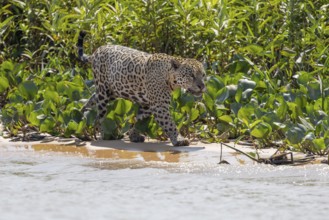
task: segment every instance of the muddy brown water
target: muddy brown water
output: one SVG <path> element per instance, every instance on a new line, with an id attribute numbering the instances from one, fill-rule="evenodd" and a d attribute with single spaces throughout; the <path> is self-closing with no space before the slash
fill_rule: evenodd
<path id="1" fill-rule="evenodd" d="M 329 208 L 327 203 L 329 195 L 329 165 L 283 166 L 276 167 L 268 165 L 247 164 L 243 161 L 234 165 L 218 165 L 218 156 L 209 153 L 198 159 L 199 151 L 168 151 L 146 152 L 115 149 L 90 149 L 83 147 L 52 145 L 42 145 L 0 146 L 0 220 L 76 219 L 209 219 L 325 219 Z"/>

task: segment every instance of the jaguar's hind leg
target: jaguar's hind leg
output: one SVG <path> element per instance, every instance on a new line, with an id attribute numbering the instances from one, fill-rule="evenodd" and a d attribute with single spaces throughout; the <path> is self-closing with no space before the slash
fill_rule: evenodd
<path id="1" fill-rule="evenodd" d="M 80 110 L 83 112 L 94 107 L 95 105 L 97 108 L 97 115 L 94 124 L 94 138 L 97 139 L 97 132 L 98 130 L 101 134 L 101 138 L 102 140 L 104 136 L 104 132 L 101 126 L 104 120 L 107 113 L 107 104 L 111 101 L 115 99 L 109 89 L 106 91 L 97 91 L 97 92 L 92 94 L 92 95 L 89 99 Z"/>
<path id="2" fill-rule="evenodd" d="M 96 95 L 97 97 L 96 101 L 97 111 L 98 113 L 94 125 L 95 123 L 95 129 L 98 129 L 101 135 L 101 138 L 99 139 L 104 139 L 104 131 L 102 127 L 102 124 L 107 114 L 107 105 L 109 102 L 114 100 L 115 98 L 109 89 L 105 91 L 98 91 Z"/>
<path id="3" fill-rule="evenodd" d="M 143 142 L 145 141 L 145 137 L 141 135 L 139 131 L 136 128 L 135 123 L 130 130 L 128 132 L 130 141 L 133 142 Z M 141 120 L 151 116 L 151 110 L 147 107 L 140 106 L 136 117 L 136 123 Z"/>

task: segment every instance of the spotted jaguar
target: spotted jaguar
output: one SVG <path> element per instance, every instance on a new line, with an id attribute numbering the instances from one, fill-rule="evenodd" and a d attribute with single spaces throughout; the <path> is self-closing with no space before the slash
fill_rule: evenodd
<path id="1" fill-rule="evenodd" d="M 169 111 L 172 91 L 178 88 L 182 88 L 199 98 L 205 90 L 205 82 L 204 84 L 205 71 L 202 63 L 194 59 L 186 58 L 176 57 L 161 53 L 156 53 L 152 54 L 122 46 L 116 45 L 107 45 L 101 46 L 91 55 L 84 54 L 83 47 L 83 43 L 86 32 L 81 30 L 77 43 L 78 53 L 78 58 L 83 62 L 91 63 L 96 91 L 82 108 L 82 112 L 96 104 L 98 113 L 95 126 L 100 126 L 104 119 L 107 113 L 107 103 L 118 98 L 122 98 L 130 100 L 140 107 L 136 116 L 136 122 L 152 115 L 153 115 L 155 120 L 160 126 L 170 139 L 174 146 L 189 146 L 189 140 L 182 137 L 179 133 Z M 144 142 L 145 137 L 143 137 L 133 124 L 132 128 L 128 131 L 130 142 Z M 100 129 L 103 138 L 104 131 Z"/>

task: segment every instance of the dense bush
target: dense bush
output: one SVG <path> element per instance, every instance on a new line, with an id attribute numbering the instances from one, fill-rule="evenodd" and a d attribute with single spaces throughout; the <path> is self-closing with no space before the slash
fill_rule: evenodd
<path id="1" fill-rule="evenodd" d="M 243 138 L 254 141 L 261 146 L 277 145 L 285 147 L 291 146 L 299 150 L 327 154 L 329 142 L 329 48 L 329 5 L 326 0 L 308 1 L 296 0 L 236 1 L 220 0 L 119 0 L 69 0 L 65 1 L 53 0 L 3 0 L 0 4 L 0 100 L 2 122 L 11 135 L 32 130 L 68 137 L 74 135 L 80 137 L 91 137 L 96 112 L 92 110 L 84 114 L 79 111 L 83 103 L 94 90 L 90 66 L 79 63 L 76 58 L 76 43 L 79 30 L 83 29 L 89 32 L 85 46 L 87 54 L 102 44 L 110 43 L 123 45 L 149 52 L 162 52 L 179 56 L 196 58 L 206 63 L 208 76 L 207 90 L 201 101 L 181 91 L 175 91 L 173 97 L 172 114 L 181 132 L 191 138 L 196 137 L 212 142 L 230 138 Z M 131 102 L 124 100 L 117 100 L 108 105 L 110 110 L 104 125 L 110 139 L 120 138 L 129 127 L 129 122 L 133 121 L 136 108 Z M 162 133 L 152 118 L 138 126 L 152 137 L 162 137 Z"/>

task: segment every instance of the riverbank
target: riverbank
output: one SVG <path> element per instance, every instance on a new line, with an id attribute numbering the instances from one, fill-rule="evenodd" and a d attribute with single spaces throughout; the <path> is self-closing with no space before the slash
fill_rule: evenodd
<path id="1" fill-rule="evenodd" d="M 170 142 L 162 142 L 148 138 L 144 143 L 132 143 L 127 139 L 107 141 L 103 140 L 82 142 L 77 139 L 71 138 L 58 138 L 50 136 L 45 136 L 42 140 L 28 141 L 24 141 L 0 137 L 0 147 L 6 147 L 10 146 L 21 147 L 40 152 L 44 151 L 49 152 L 70 154 L 79 156 L 95 158 L 103 158 L 135 160 L 147 162 L 155 162 L 159 161 L 171 163 L 194 163 L 198 162 L 217 163 L 237 165 L 242 165 L 255 164 L 259 162 L 268 163 L 272 161 L 274 165 L 291 164 L 289 165 L 312 164 L 317 164 L 323 162 L 326 158 L 318 156 L 308 157 L 305 154 L 297 152 L 277 152 L 276 148 L 257 149 L 249 144 L 236 144 L 232 141 L 227 143 L 212 143 L 192 142 L 190 146 L 184 147 L 173 147 Z"/>

